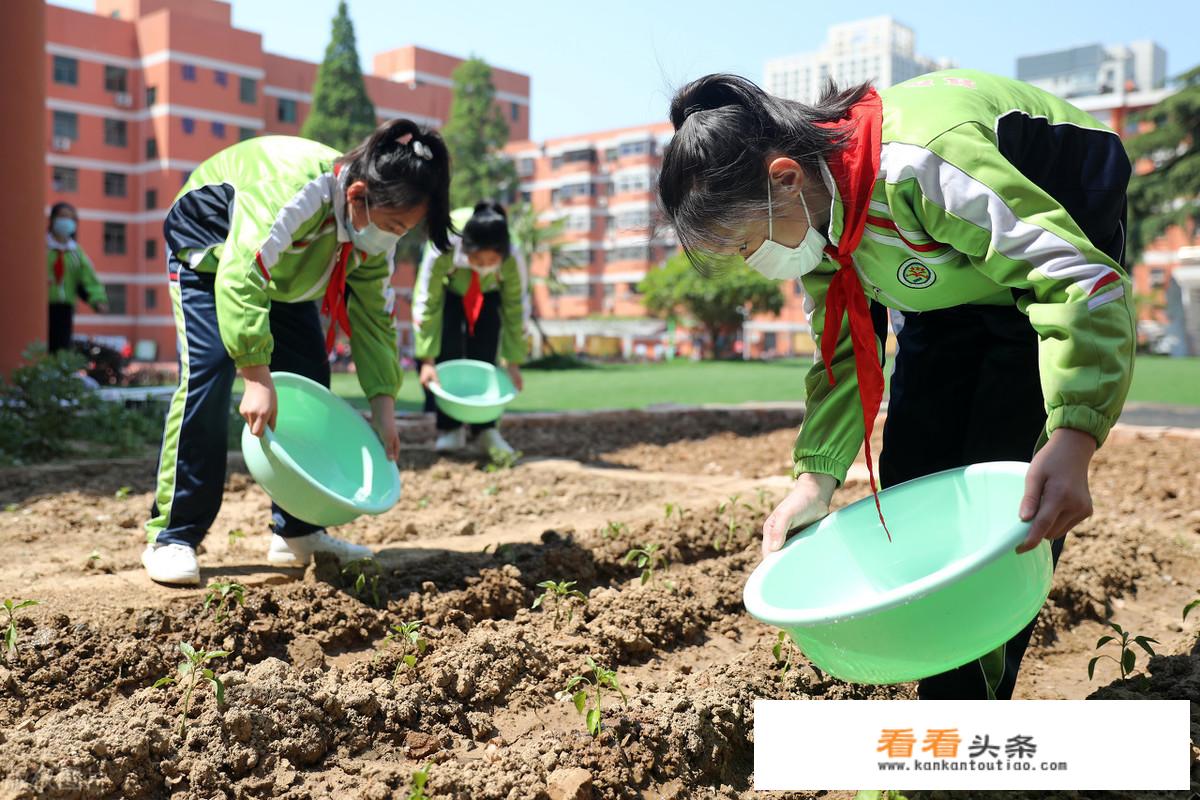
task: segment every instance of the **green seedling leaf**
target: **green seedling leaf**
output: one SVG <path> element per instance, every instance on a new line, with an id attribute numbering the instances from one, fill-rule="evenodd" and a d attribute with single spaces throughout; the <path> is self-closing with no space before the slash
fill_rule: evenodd
<path id="1" fill-rule="evenodd" d="M 1088 674 L 1089 680 L 1092 680 L 1094 677 L 1095 666 L 1101 657 L 1099 656 L 1091 658 L 1088 664 Z"/>
<path id="2" fill-rule="evenodd" d="M 1182 618 L 1186 620 L 1190 612 L 1194 609 L 1200 606 L 1200 598 L 1187 604 L 1184 608 L 1182 612 Z"/>
<path id="3" fill-rule="evenodd" d="M 597 736 L 600 730 L 601 718 L 601 714 L 598 708 L 587 710 L 586 719 L 587 729 L 592 736 Z"/>
<path id="4" fill-rule="evenodd" d="M 1127 650 L 1123 652 L 1122 661 L 1122 667 L 1123 673 L 1122 678 L 1133 672 L 1136 660 L 1135 654 L 1133 650 Z"/>
<path id="5" fill-rule="evenodd" d="M 572 699 L 578 713 L 584 713 L 587 701 L 587 695 L 586 691 L 580 691 L 575 693 Z"/>
<path id="6" fill-rule="evenodd" d="M 129 486 L 122 486 L 116 490 L 115 495 L 116 499 L 125 499 L 129 497 L 132 493 L 133 489 Z"/>

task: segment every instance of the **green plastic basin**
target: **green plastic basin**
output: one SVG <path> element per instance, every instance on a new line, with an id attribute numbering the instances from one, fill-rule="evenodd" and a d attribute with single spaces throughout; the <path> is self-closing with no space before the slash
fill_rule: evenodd
<path id="1" fill-rule="evenodd" d="M 436 405 L 448 416 L 463 423 L 481 424 L 497 420 L 503 413 L 505 408 L 516 396 L 516 392 L 506 372 L 489 363 L 470 359 L 457 359 L 443 362 L 437 365 L 438 382 L 429 387 L 434 396 Z"/>
<path id="2" fill-rule="evenodd" d="M 1013 551 L 1030 529 L 1017 515 L 1028 464 L 1016 462 L 991 462 L 945 471 L 891 487 L 879 494 L 893 542 L 887 539 L 870 496 L 837 511 L 800 532 L 779 551 L 768 556 L 753 572 L 744 590 L 744 603 L 752 616 L 787 631 L 808 658 L 825 672 L 851 683 L 887 684 L 916 680 L 959 667 L 999 647 L 1034 618 L 1046 599 L 1052 578 L 1052 557 L 1048 541 L 1020 556 Z"/>
<path id="3" fill-rule="evenodd" d="M 275 371 L 272 375 L 278 398 L 277 424 L 262 437 L 252 435 L 247 425 L 243 430 L 241 442 L 244 459 L 253 477 L 279 506 L 303 521 L 322 526 L 341 525 L 365 514 L 379 514 L 393 507 L 400 497 L 401 483 L 397 466 L 387 459 L 385 451 L 373 429 L 354 408 L 316 382 L 296 374 Z"/>

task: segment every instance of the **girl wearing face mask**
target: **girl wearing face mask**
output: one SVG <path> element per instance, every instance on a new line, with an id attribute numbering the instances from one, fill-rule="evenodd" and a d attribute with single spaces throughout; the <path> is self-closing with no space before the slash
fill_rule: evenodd
<path id="1" fill-rule="evenodd" d="M 107 313 L 106 293 L 90 261 L 75 239 L 77 216 L 74 206 L 61 201 L 51 208 L 47 238 L 47 267 L 49 287 L 49 308 L 48 351 L 54 352 L 71 347 L 73 331 L 73 319 L 76 300 L 83 299 L 99 313 Z"/>
<path id="2" fill-rule="evenodd" d="M 180 380 L 166 420 L 156 497 L 143 562 L 154 581 L 183 584 L 199 582 L 195 551 L 220 508 L 225 474 L 228 410 L 235 376 L 240 373 L 246 385 L 239 411 L 255 436 L 275 425 L 277 404 L 271 371 L 295 372 L 329 386 L 329 355 L 339 330 L 349 337 L 357 378 L 372 408 L 372 422 L 391 460 L 397 459 L 399 447 L 393 403 L 401 384 L 390 281 L 397 241 L 412 229 L 422 226 L 429 239 L 446 247 L 451 229 L 448 198 L 450 157 L 440 136 L 404 118 L 384 123 L 358 147 L 343 155 L 314 141 L 278 136 L 249 139 L 218 153 L 195 169 L 170 208 L 164 226 L 171 294 L 180 344 Z M 344 561 L 372 556 L 368 548 L 346 542 L 273 506 L 274 530 L 267 561 L 282 566 L 304 566 L 316 551 L 331 552 Z"/>
<path id="3" fill-rule="evenodd" d="M 485 200 L 471 209 L 460 209 L 454 213 L 463 235 L 451 237 L 450 248 L 428 247 L 418 274 L 413 310 L 416 332 L 415 351 L 420 365 L 420 381 L 425 388 L 437 381 L 436 362 L 465 358 L 495 363 L 501 357 L 518 392 L 524 387 L 520 367 L 526 356 L 525 322 L 528 312 L 527 273 L 518 253 L 512 249 L 506 214 L 501 204 Z M 461 423 L 443 414 L 434 404 L 432 394 L 426 391 L 426 410 L 436 411 L 438 436 L 435 447 L 440 453 L 467 448 L 467 432 Z M 473 447 L 485 455 L 496 449 L 508 455 L 514 451 L 492 423 L 471 426 Z"/>
<path id="4" fill-rule="evenodd" d="M 1021 553 L 1050 538 L 1056 563 L 1066 533 L 1092 513 L 1087 466 L 1119 415 L 1130 383 L 1134 345 L 1132 291 L 1123 263 L 1125 188 L 1131 168 L 1118 137 L 1091 116 L 1028 84 L 973 71 L 953 70 L 928 74 L 877 93 L 867 84 L 840 91 L 831 86 L 814 107 L 772 97 L 747 80 L 727 75 L 707 75 L 684 88 L 673 100 L 670 116 L 677 132 L 665 153 L 659 187 L 662 206 L 695 263 L 738 254 L 766 276 L 802 281 L 812 333 L 821 351 L 807 378 L 807 414 L 794 448 L 794 488 L 764 523 L 763 552 L 778 549 L 790 530 L 821 518 L 864 441 L 872 489 L 876 487 L 869 439 L 883 392 L 883 346 L 889 308 L 903 312 L 879 466 L 883 486 L 975 462 L 1032 459 L 1020 508 L 1011 511 L 1033 525 Z M 1009 698 L 1032 624 L 1002 648 L 977 662 L 920 682 L 921 698 Z M 862 546 L 888 547 L 883 527 Z"/>

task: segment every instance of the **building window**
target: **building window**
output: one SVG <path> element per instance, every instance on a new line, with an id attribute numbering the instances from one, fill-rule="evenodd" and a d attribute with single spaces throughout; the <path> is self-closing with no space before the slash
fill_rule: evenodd
<path id="1" fill-rule="evenodd" d="M 619 148 L 613 147 L 606 149 L 605 154 L 605 161 L 616 161 L 619 157 Z"/>
<path id="2" fill-rule="evenodd" d="M 181 121 L 183 133 L 190 135 L 194 133 L 195 127 L 195 119 L 188 117 L 182 117 Z"/>
<path id="3" fill-rule="evenodd" d="M 257 90 L 255 78 L 241 77 L 239 83 L 239 95 L 241 103 L 253 103 L 257 102 Z"/>
<path id="4" fill-rule="evenodd" d="M 157 306 L 157 291 L 153 288 L 146 288 L 144 292 L 144 310 L 154 310 Z"/>
<path id="5" fill-rule="evenodd" d="M 618 147 L 620 157 L 648 154 L 652 151 L 651 143 L 647 141 L 638 141 L 636 142 L 629 142 L 623 143 Z"/>
<path id="6" fill-rule="evenodd" d="M 211 131 L 213 136 L 221 139 L 225 138 L 226 130 L 224 123 L 215 121 L 211 123 Z"/>
<path id="7" fill-rule="evenodd" d="M 56 166 L 52 168 L 52 183 L 54 191 L 63 193 L 74 192 L 78 191 L 78 170 L 75 168 Z"/>
<path id="8" fill-rule="evenodd" d="M 152 137 L 146 140 L 145 155 L 147 159 L 153 159 L 158 157 L 157 141 L 156 138 Z"/>
<path id="9" fill-rule="evenodd" d="M 104 286 L 108 307 L 107 313 L 111 315 L 121 315 L 126 314 L 128 309 L 127 294 L 127 285 L 119 283 L 105 283 Z"/>
<path id="10" fill-rule="evenodd" d="M 244 141 L 248 139 L 253 138 L 256 134 L 255 130 L 251 128 L 241 127 L 239 129 L 239 141 Z"/>
<path id="11" fill-rule="evenodd" d="M 53 134 L 55 138 L 65 138 L 74 141 L 78 139 L 78 115 L 73 112 L 53 111 Z"/>
<path id="12" fill-rule="evenodd" d="M 520 106 L 515 102 L 511 104 L 511 120 L 514 122 L 520 122 Z"/>
<path id="13" fill-rule="evenodd" d="M 533 175 L 535 170 L 535 162 L 533 158 L 521 158 L 517 160 L 517 172 L 519 177 L 529 177 Z"/>
<path id="14" fill-rule="evenodd" d="M 118 147 L 123 147 L 127 146 L 127 124 L 124 120 L 104 119 L 104 140 L 107 145 Z"/>
<path id="15" fill-rule="evenodd" d="M 618 175 L 614 180 L 612 190 L 613 195 L 620 194 L 642 192 L 646 192 L 650 190 L 651 186 L 651 176 L 647 173 L 637 173 L 633 174 Z"/>
<path id="16" fill-rule="evenodd" d="M 639 261 L 645 261 L 649 260 L 649 249 L 645 246 L 623 246 L 614 248 L 610 251 L 607 257 L 607 262 L 613 262 L 630 260 Z"/>
<path id="17" fill-rule="evenodd" d="M 194 65 L 188 64 L 182 64 L 182 79 L 188 81 L 196 81 L 196 69 Z"/>
<path id="18" fill-rule="evenodd" d="M 297 120 L 297 104 L 295 100 L 284 98 L 278 98 L 277 121 L 285 123 L 294 124 Z"/>
<path id="19" fill-rule="evenodd" d="M 520 191 L 520 201 L 523 203 L 530 203 L 532 198 L 532 193 L 529 191 Z"/>
<path id="20" fill-rule="evenodd" d="M 144 240 L 144 254 L 146 259 L 155 259 L 157 256 L 157 240 L 152 238 Z"/>
<path id="21" fill-rule="evenodd" d="M 589 249 L 582 249 L 578 250 L 563 250 L 553 255 L 555 268 L 576 268 L 589 265 L 592 261 L 592 251 Z"/>
<path id="22" fill-rule="evenodd" d="M 125 197 L 127 193 L 127 182 L 126 175 L 121 173 L 105 172 L 103 175 L 103 184 L 105 196 L 112 197 Z"/>
<path id="23" fill-rule="evenodd" d="M 149 107 L 156 104 L 157 94 L 157 86 L 150 86 L 146 88 L 145 93 L 146 105 Z"/>
<path id="24" fill-rule="evenodd" d="M 226 72 L 222 70 L 214 70 L 213 74 L 215 83 L 219 86 L 224 87 L 228 85 L 228 76 Z"/>
<path id="25" fill-rule="evenodd" d="M 126 227 L 124 223 L 105 222 L 103 228 L 103 248 L 105 254 L 122 255 L 126 253 Z"/>
<path id="26" fill-rule="evenodd" d="M 78 60 L 71 58 L 57 55 L 53 57 L 53 80 L 55 83 L 74 86 L 78 84 Z"/>
<path id="27" fill-rule="evenodd" d="M 1150 274 L 1150 285 L 1152 289 L 1160 289 L 1166 286 L 1166 271 L 1162 268 L 1152 268 Z"/>
<path id="28" fill-rule="evenodd" d="M 128 92 L 128 72 L 125 68 L 107 65 L 105 67 L 105 91 L 112 93 L 121 93 L 123 94 Z"/>
<path id="29" fill-rule="evenodd" d="M 158 208 L 157 197 L 157 190 L 152 188 L 145 191 L 145 208 L 148 210 L 152 210 Z"/>

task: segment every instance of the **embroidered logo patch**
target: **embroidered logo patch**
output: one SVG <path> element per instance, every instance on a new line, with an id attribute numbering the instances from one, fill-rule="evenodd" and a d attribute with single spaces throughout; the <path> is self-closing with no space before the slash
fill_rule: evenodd
<path id="1" fill-rule="evenodd" d="M 902 264 L 898 271 L 897 277 L 900 283 L 907 287 L 915 289 L 923 289 L 932 286 L 936 281 L 936 274 L 926 265 L 915 259 L 910 259 Z"/>

